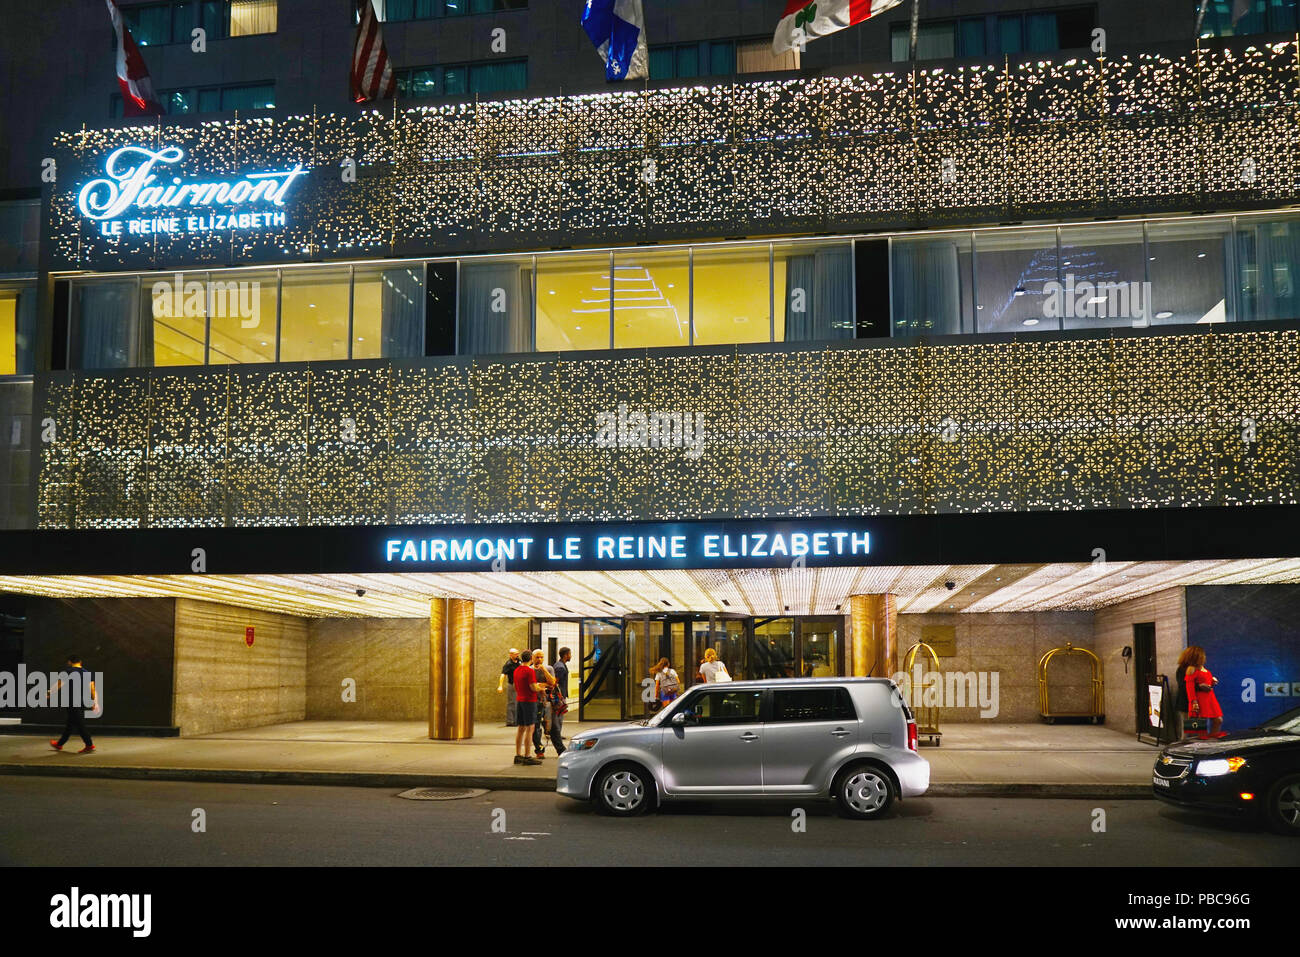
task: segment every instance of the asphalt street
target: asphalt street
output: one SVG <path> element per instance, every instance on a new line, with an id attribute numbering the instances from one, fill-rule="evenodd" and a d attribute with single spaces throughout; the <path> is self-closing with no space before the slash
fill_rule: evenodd
<path id="1" fill-rule="evenodd" d="M 599 816 L 589 806 L 545 792 L 494 792 L 468 799 L 434 802 L 402 800 L 390 789 L 68 779 L 0 776 L 0 864 L 81 866 L 344 865 L 536 865 L 542 855 L 551 865 L 838 865 L 1239 866 L 1300 864 L 1300 841 L 1272 835 L 1249 824 L 1181 812 L 1150 800 L 1089 801 L 1040 799 L 918 798 L 905 802 L 890 819 L 867 823 L 842 819 L 824 802 L 692 803 L 628 821 Z M 1093 830 L 1101 810 L 1106 830 Z"/>

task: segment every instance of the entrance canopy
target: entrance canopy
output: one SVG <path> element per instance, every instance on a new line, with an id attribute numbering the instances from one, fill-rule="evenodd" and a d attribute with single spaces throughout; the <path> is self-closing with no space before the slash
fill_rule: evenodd
<path id="1" fill-rule="evenodd" d="M 735 615 L 832 615 L 846 612 L 841 606 L 849 594 L 896 594 L 899 612 L 1019 612 L 1093 610 L 1176 586 L 1300 583 L 1300 557 L 1258 559 L 1146 562 L 1051 563 L 754 569 L 658 570 L 260 575 L 0 576 L 0 591 L 55 597 L 184 597 L 310 617 L 428 618 L 430 597 L 472 598 L 479 617 L 613 617 L 686 611 Z"/>

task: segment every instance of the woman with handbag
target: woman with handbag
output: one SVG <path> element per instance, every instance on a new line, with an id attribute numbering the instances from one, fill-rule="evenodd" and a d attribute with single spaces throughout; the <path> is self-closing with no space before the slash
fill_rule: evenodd
<path id="1" fill-rule="evenodd" d="M 1190 719 L 1202 718 L 1208 720 L 1208 729 L 1200 734 L 1201 738 L 1222 737 L 1222 711 L 1214 691 L 1214 686 L 1219 682 L 1205 666 L 1206 655 L 1203 649 L 1197 646 L 1189 646 L 1184 653 L 1187 658 L 1184 680 L 1189 708 L 1188 713 Z"/>

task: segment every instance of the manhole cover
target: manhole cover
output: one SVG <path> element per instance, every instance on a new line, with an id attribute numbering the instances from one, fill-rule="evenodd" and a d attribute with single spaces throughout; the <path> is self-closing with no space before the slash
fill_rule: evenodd
<path id="1" fill-rule="evenodd" d="M 488 793 L 486 789 L 463 788 L 448 788 L 429 787 L 409 789 L 398 794 L 397 797 L 410 800 L 425 801 L 441 801 L 462 799 L 478 797 Z"/>

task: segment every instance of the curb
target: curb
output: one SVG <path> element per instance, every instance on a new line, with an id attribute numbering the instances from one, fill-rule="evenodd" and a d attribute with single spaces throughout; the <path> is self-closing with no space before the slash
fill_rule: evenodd
<path id="1" fill-rule="evenodd" d="M 9 764 L 0 764 L 0 774 L 23 776 L 49 776 L 105 779 L 388 788 L 449 787 L 481 788 L 496 791 L 555 791 L 554 778 L 507 775 L 443 774 L 292 770 L 219 769 Z M 924 797 L 974 797 L 1108 800 L 1153 798 L 1149 784 L 1114 784 L 965 782 L 932 784 Z"/>

